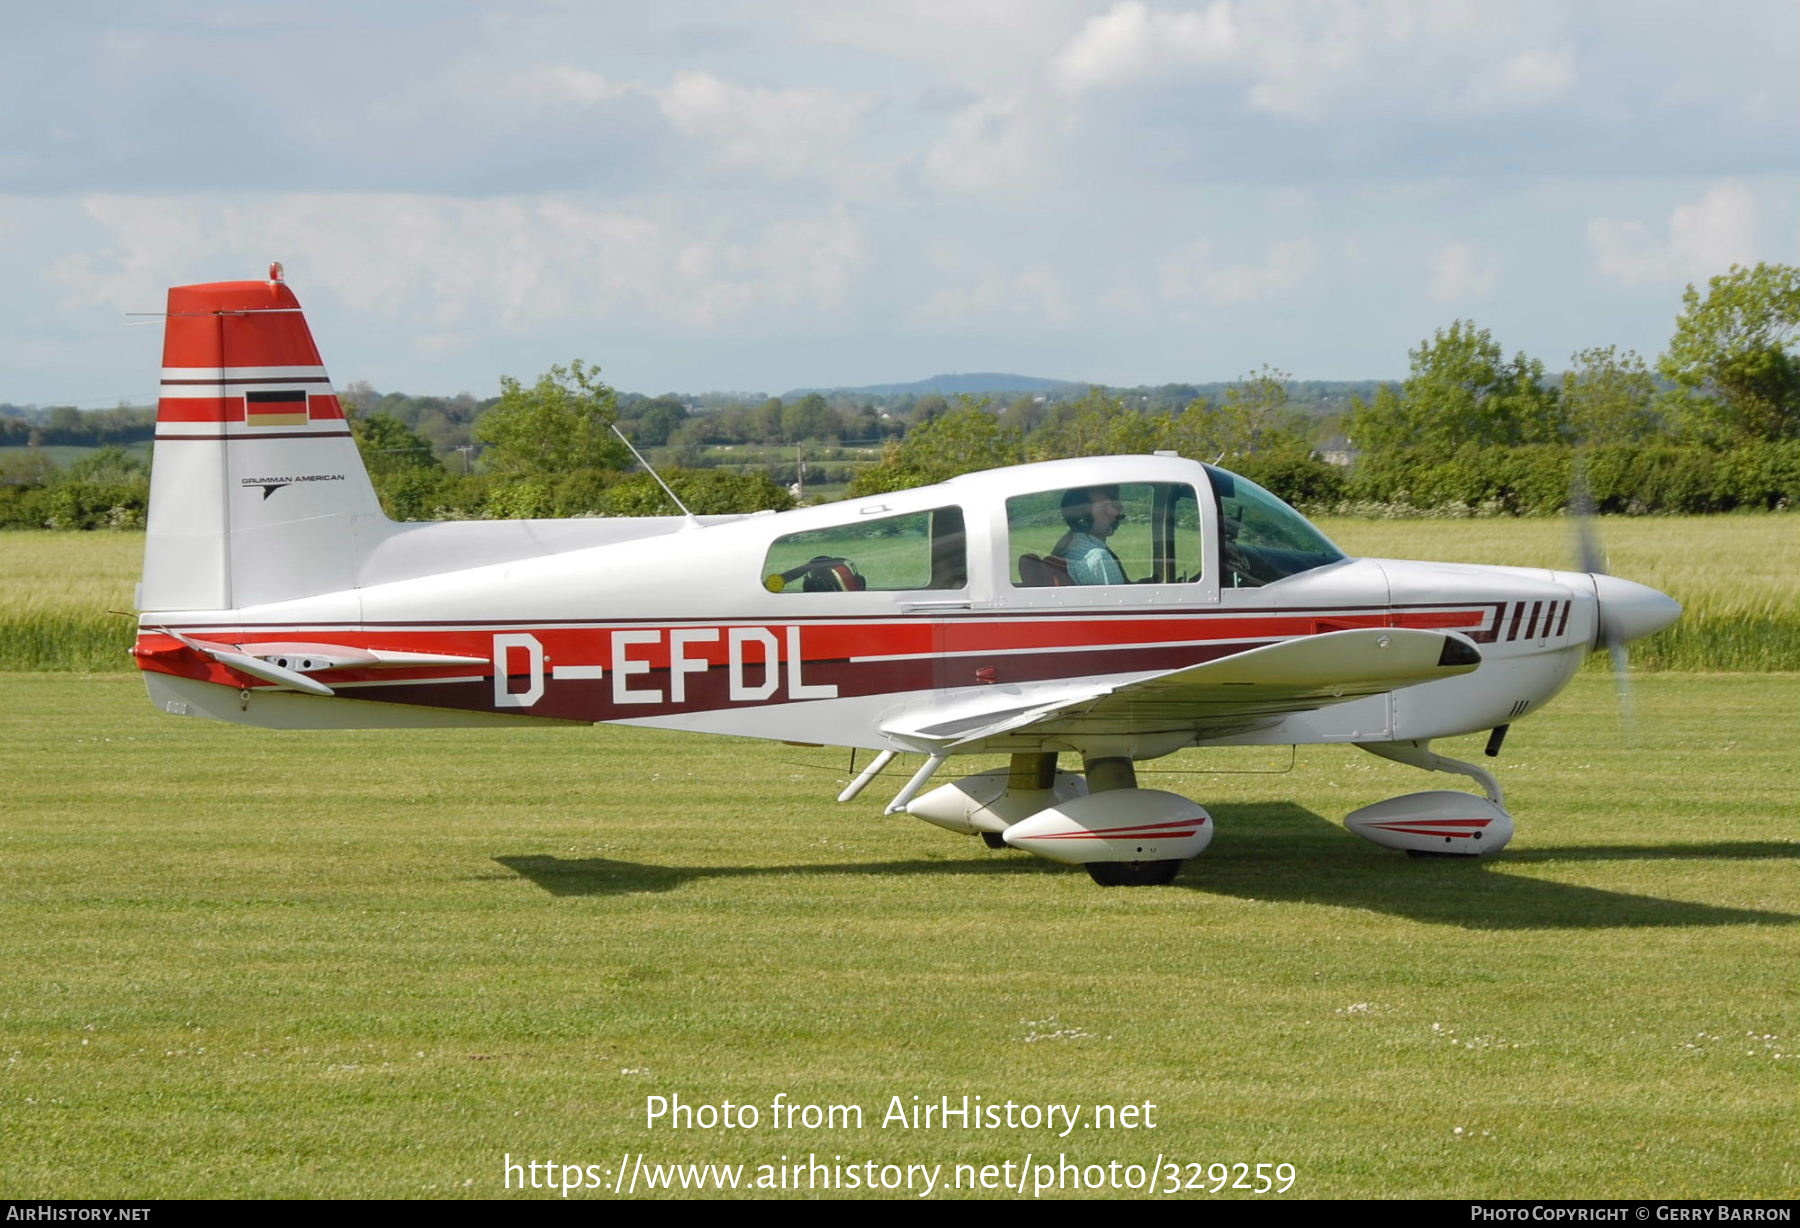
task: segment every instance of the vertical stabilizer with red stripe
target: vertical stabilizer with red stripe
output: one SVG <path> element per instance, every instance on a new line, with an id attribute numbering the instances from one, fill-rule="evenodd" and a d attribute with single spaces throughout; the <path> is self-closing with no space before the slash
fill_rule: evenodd
<path id="1" fill-rule="evenodd" d="M 174 287 L 169 294 L 144 573 L 138 605 L 145 611 L 213 610 L 240 608 L 354 587 L 359 537 L 365 546 L 388 527 L 297 300 L 274 267 L 269 280 Z"/>

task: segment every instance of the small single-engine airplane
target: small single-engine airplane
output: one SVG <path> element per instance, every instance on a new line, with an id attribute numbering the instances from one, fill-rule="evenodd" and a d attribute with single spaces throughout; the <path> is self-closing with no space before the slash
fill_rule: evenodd
<path id="1" fill-rule="evenodd" d="M 1419 855 L 1494 853 L 1513 833 L 1497 781 L 1483 768 L 1433 753 L 1432 739 L 1488 730 L 1495 755 L 1510 723 L 1547 703 L 1592 649 L 1618 646 L 1670 624 L 1681 608 L 1660 592 L 1600 573 L 1349 558 L 1286 504 L 1242 477 L 1171 454 L 1063 460 L 971 474 L 942 484 L 777 514 L 398 524 L 383 514 L 297 302 L 275 265 L 268 280 L 177 287 L 170 290 L 136 660 L 163 711 L 286 730 L 610 722 L 879 751 L 838 800 L 850 801 L 900 752 L 926 756 L 886 809 L 1086 869 L 1103 886 L 1168 882 L 1213 836 L 1208 811 L 1175 793 L 1138 787 L 1134 765 L 1187 747 L 1348 743 L 1400 763 L 1473 777 L 1485 794 L 1428 790 L 1362 807 L 1345 820 L 1356 835 Z M 999 753 L 1011 764 L 923 791 L 951 756 Z M 1057 769 L 1061 755 L 1080 756 L 1081 774 Z"/>

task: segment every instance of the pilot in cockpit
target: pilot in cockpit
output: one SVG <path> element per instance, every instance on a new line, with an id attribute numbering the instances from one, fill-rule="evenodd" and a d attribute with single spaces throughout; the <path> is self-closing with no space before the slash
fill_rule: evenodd
<path id="1" fill-rule="evenodd" d="M 1062 497 L 1061 510 L 1069 529 L 1053 550 L 1052 556 L 1065 562 L 1071 580 L 1080 585 L 1127 584 L 1122 562 L 1106 543 L 1124 520 L 1125 511 L 1117 485 L 1069 489 Z"/>

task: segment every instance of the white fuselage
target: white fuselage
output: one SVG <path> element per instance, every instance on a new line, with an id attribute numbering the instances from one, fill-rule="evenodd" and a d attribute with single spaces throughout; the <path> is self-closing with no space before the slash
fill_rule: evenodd
<path id="1" fill-rule="evenodd" d="M 1461 634 L 1478 646 L 1483 662 L 1475 672 L 1283 717 L 1277 722 L 1219 739 L 1171 730 L 1143 735 L 1130 749 L 1140 758 L 1203 742 L 1308 743 L 1426 739 L 1495 727 L 1541 706 L 1566 683 L 1599 633 L 1595 581 L 1584 573 L 1349 558 L 1255 587 L 1224 586 L 1216 503 L 1198 499 L 1199 579 L 1096 587 L 1021 587 L 1014 582 L 1005 509 L 1009 495 L 1083 481 L 1206 483 L 1201 465 L 1171 457 L 1119 457 L 1018 467 L 871 499 L 685 527 L 682 521 L 584 523 L 602 544 L 578 545 L 584 521 L 563 524 L 553 552 L 484 563 L 482 557 L 531 547 L 531 530 L 487 525 L 397 526 L 361 556 L 357 587 L 232 610 L 159 611 L 143 615 L 142 627 L 237 644 L 315 642 L 486 659 L 490 667 L 337 672 L 332 700 L 257 686 L 244 693 L 215 667 L 147 668 L 158 702 L 233 720 L 292 727 L 435 724 L 525 717 L 636 724 L 879 749 L 909 749 L 884 731 L 914 709 L 953 711 L 963 698 L 987 706 L 1008 692 L 1031 704 L 1098 679 L 1124 682 L 1286 639 L 1358 627 L 1414 627 Z M 954 505 L 961 513 L 968 562 L 959 586 L 916 591 L 771 591 L 765 572 L 772 542 L 866 517 L 894 517 Z M 967 750 L 1082 750 L 1026 733 L 994 737 Z"/>

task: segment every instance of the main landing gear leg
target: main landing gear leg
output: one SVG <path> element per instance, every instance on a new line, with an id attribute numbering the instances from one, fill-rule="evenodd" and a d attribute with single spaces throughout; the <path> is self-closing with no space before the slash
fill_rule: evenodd
<path id="1" fill-rule="evenodd" d="M 1008 791 L 1048 791 L 1054 787 L 1056 777 L 1057 753 L 1016 753 L 1011 756 Z M 983 830 L 980 835 L 987 847 L 996 850 L 1009 849 L 1001 832 Z"/>
<path id="2" fill-rule="evenodd" d="M 1095 883 L 1102 886 L 1128 886 L 1163 885 L 1173 881 L 1184 862 L 1179 859 L 1136 862 L 1113 861 L 1085 863 L 1085 868 Z M 1090 795 L 1117 790 L 1135 790 L 1138 786 L 1133 760 L 1126 757 L 1084 758 L 1084 770 Z"/>

